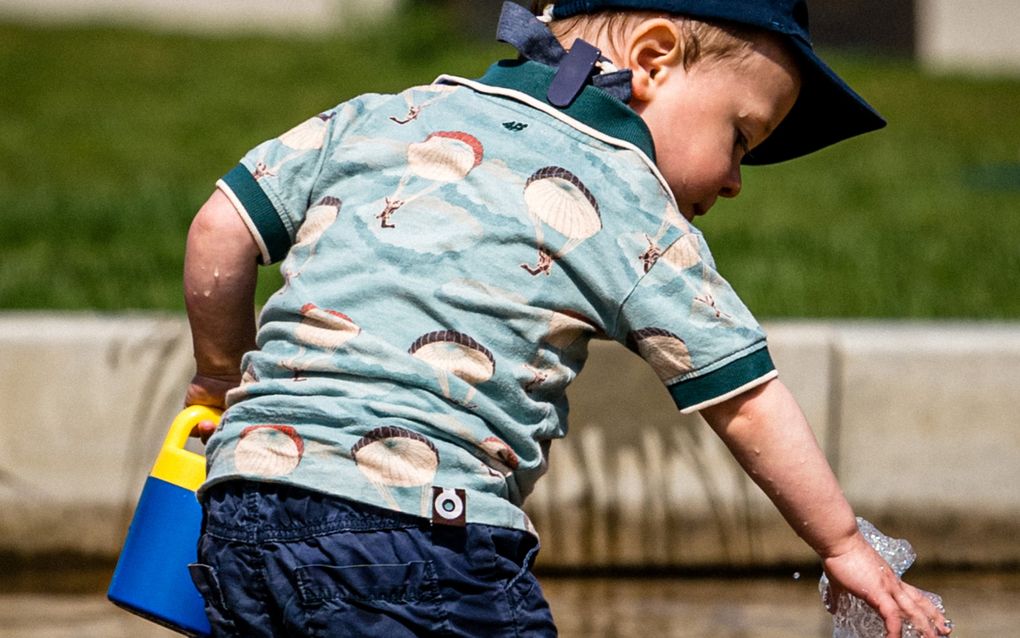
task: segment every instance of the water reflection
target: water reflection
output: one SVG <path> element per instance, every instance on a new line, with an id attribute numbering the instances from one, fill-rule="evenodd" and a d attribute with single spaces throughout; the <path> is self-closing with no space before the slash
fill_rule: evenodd
<path id="1" fill-rule="evenodd" d="M 795 581 L 792 572 L 789 578 L 724 579 L 703 578 L 695 579 L 574 579 L 544 578 L 543 583 L 563 638 L 586 638 L 597 636 L 628 638 L 785 638 L 797 637 L 832 638 L 832 623 L 821 605 L 817 589 L 817 576 L 806 575 Z M 922 588 L 940 593 L 956 626 L 954 637 L 1000 636 L 1015 635 L 1020 618 L 1020 609 L 1016 604 L 1020 590 L 1020 572 L 998 574 L 958 573 L 914 575 L 912 582 Z"/>
<path id="2" fill-rule="evenodd" d="M 806 573 L 797 581 L 790 577 L 741 579 L 626 578 L 622 579 L 543 577 L 542 581 L 563 638 L 832 638 L 831 623 L 819 602 L 816 578 Z M 113 607 L 102 597 L 108 573 L 93 578 L 49 573 L 45 580 L 8 574 L 0 578 L 0 638 L 172 638 L 177 635 Z M 957 628 L 954 637 L 1014 636 L 1020 623 L 1020 572 L 927 574 L 920 572 L 913 577 L 918 586 L 942 594 Z"/>
<path id="3" fill-rule="evenodd" d="M 575 638 L 597 636 L 615 637 L 710 638 L 773 638 L 797 636 L 819 637 L 831 634 L 831 625 L 813 590 L 813 584 L 804 580 L 794 581 L 792 577 L 788 581 L 766 580 L 720 580 L 712 579 L 678 580 L 674 579 L 576 580 L 545 579 L 545 589 L 563 638 Z"/>

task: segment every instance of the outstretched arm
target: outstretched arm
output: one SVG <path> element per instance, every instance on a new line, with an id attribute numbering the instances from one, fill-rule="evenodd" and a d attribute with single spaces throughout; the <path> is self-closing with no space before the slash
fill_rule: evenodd
<path id="1" fill-rule="evenodd" d="M 196 375 L 188 386 L 185 405 L 206 405 L 223 409 L 225 393 L 240 383 L 240 360 L 246 352 L 255 348 L 254 296 L 259 248 L 242 219 L 227 196 L 217 189 L 201 208 L 192 222 L 188 235 L 184 271 L 184 292 L 196 363 Z M 205 439 L 211 432 L 211 424 L 206 424 L 204 429 L 200 424 L 199 433 Z"/>
<path id="2" fill-rule="evenodd" d="M 900 638 L 903 621 L 909 621 L 923 638 L 935 638 L 949 633 L 944 615 L 917 589 L 903 582 L 858 531 L 855 517 L 798 404 L 782 382 L 774 380 L 700 412 L 751 478 L 760 486 L 798 535 L 810 545 L 822 559 L 824 568 L 836 590 L 843 589 L 864 600 L 880 614 L 885 622 L 888 638 Z"/>

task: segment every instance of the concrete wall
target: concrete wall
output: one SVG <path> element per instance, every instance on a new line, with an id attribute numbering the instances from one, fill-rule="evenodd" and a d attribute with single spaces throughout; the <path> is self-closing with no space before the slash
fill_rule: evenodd
<path id="1" fill-rule="evenodd" d="M 1015 0 L 917 0 L 917 54 L 922 63 L 933 70 L 974 71 L 986 73 L 1020 73 L 1020 4 Z"/>
<path id="2" fill-rule="evenodd" d="M 117 553 L 139 491 L 148 473 L 171 417 L 182 405 L 183 389 L 191 374 L 190 337 L 186 323 L 178 319 L 158 316 L 24 315 L 0 316 L 0 461 L 0 548 L 25 553 L 69 552 L 107 556 Z"/>
<path id="3" fill-rule="evenodd" d="M 905 536 L 915 544 L 923 564 L 1020 564 L 1020 427 L 1015 405 L 1020 379 L 1020 324 L 779 322 L 766 325 L 780 374 L 797 395 L 857 511 L 891 535 Z M 113 558 L 119 550 L 135 501 L 169 421 L 180 405 L 183 388 L 191 373 L 190 341 L 184 320 L 161 315 L 11 314 L 0 317 L 0 554 L 74 553 Z M 545 566 L 635 566 L 774 565 L 812 561 L 813 557 L 743 474 L 699 417 L 680 417 L 656 378 L 636 356 L 613 344 L 595 343 L 588 367 L 572 388 L 572 429 L 568 438 L 553 445 L 550 472 L 527 505 L 543 536 Z"/>

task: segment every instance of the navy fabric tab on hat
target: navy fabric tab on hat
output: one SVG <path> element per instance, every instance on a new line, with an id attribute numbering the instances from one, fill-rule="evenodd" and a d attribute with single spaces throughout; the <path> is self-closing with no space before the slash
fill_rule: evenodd
<path id="1" fill-rule="evenodd" d="M 801 68 L 801 92 L 791 112 L 768 138 L 744 157 L 743 164 L 770 164 L 802 156 L 851 137 L 882 128 L 887 122 L 818 57 L 811 44 L 807 0 L 565 0 L 554 5 L 553 18 L 559 19 L 611 9 L 662 11 L 708 21 L 721 21 L 750 26 L 777 34 L 788 44 L 791 54 L 795 55 Z"/>
<path id="2" fill-rule="evenodd" d="M 553 105 L 559 108 L 564 108 L 570 105 L 584 87 L 588 84 L 595 67 L 601 56 L 601 51 L 583 40 L 578 39 L 561 62 L 548 91 L 548 101 Z"/>
<path id="3" fill-rule="evenodd" d="M 559 108 L 567 108 L 576 98 L 588 83 L 599 88 L 625 103 L 630 101 L 632 94 L 632 72 L 628 69 L 599 73 L 594 73 L 596 62 L 608 60 L 589 43 L 579 39 L 574 42 L 570 54 L 560 43 L 545 24 L 525 8 L 509 0 L 504 3 L 497 30 L 497 40 L 511 45 L 518 50 L 522 58 L 556 68 L 566 65 L 562 76 L 557 73 L 558 80 L 545 99 Z"/>

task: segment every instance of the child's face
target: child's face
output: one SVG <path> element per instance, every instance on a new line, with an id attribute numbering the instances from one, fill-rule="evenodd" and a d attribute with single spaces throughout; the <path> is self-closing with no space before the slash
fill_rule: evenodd
<path id="1" fill-rule="evenodd" d="M 655 143 L 658 165 L 675 196 L 682 212 L 688 220 L 707 213 L 718 197 L 735 197 L 741 190 L 741 160 L 748 150 L 761 143 L 782 120 L 795 103 L 800 88 L 799 75 L 795 63 L 778 44 L 764 38 L 742 59 L 702 60 L 686 70 L 681 64 L 672 65 L 659 72 L 654 91 L 648 99 L 631 104 L 648 125 Z"/>

